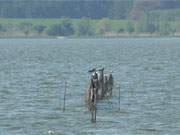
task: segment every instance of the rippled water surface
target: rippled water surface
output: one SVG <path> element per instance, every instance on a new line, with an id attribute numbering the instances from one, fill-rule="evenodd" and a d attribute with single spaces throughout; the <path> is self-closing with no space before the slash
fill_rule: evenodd
<path id="1" fill-rule="evenodd" d="M 58 135 L 62 134 L 69 135 L 116 135 L 120 134 L 125 135 L 180 135 L 180 39 L 176 38 L 122 38 L 120 39 L 0 39 L 0 135 L 43 135 L 54 134 Z M 114 75 L 115 83 L 112 99 L 98 102 L 97 123 L 90 123 L 90 114 L 84 104 L 84 95 L 89 76 L 87 72 L 91 67 L 105 67 L 105 72 L 110 72 Z M 66 102 L 66 111 L 62 112 L 63 103 L 64 85 L 66 79 L 68 83 Z M 118 111 L 118 88 L 120 84 L 121 90 L 120 111 Z"/>

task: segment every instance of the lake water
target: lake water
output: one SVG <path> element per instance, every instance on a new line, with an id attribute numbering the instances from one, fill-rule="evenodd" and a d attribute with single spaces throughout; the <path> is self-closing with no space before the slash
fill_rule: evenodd
<path id="1" fill-rule="evenodd" d="M 180 38 L 121 38 L 119 39 L 0 39 L 0 135 L 46 135 L 50 134 L 61 135 L 112 135 L 171 135 L 180 135 Z M 98 102 L 97 122 L 92 124 L 90 114 L 85 105 L 84 100 L 85 89 L 90 75 L 86 72 L 93 67 L 105 67 L 105 72 L 113 74 L 115 82 L 112 99 Z M 63 104 L 64 84 L 66 79 L 68 83 L 66 102 L 66 112 L 62 111 Z M 118 102 L 118 87 L 121 87 L 120 111 L 118 111 L 119 106 Z M 54 133 L 47 133 L 51 131 Z"/>

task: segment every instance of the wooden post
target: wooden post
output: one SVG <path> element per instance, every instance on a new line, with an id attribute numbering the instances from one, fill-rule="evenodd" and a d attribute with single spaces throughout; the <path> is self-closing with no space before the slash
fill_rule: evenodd
<path id="1" fill-rule="evenodd" d="M 119 86 L 119 112 L 120 110 L 120 84 Z"/>
<path id="2" fill-rule="evenodd" d="M 97 99 L 97 93 L 96 95 L 97 91 L 95 88 L 94 94 L 95 94 L 94 107 L 94 114 L 95 112 L 94 116 L 95 114 L 94 118 L 94 122 L 96 122 L 96 111 L 97 107 L 96 109 Z"/>
<path id="3" fill-rule="evenodd" d="M 63 113 L 65 111 L 65 107 L 66 95 L 67 83 L 65 80 L 65 84 L 64 95 L 64 100 L 63 109 Z"/>
<path id="4" fill-rule="evenodd" d="M 101 95 L 102 93 L 101 97 L 103 95 L 104 97 L 104 69 L 102 69 L 102 83 L 101 81 L 102 85 L 102 92 Z"/>
<path id="5" fill-rule="evenodd" d="M 91 122 L 94 122 L 92 123 L 96 122 L 96 110 L 97 112 L 96 103 L 97 95 L 96 94 L 96 90 L 94 89 L 92 90 L 93 98 L 94 98 L 92 102 L 91 100 L 92 107 L 91 105 L 92 109 L 91 107 L 91 116 L 92 114 Z"/>

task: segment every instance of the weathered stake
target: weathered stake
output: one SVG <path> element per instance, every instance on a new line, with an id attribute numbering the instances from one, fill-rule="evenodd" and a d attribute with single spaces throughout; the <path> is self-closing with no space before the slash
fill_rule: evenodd
<path id="1" fill-rule="evenodd" d="M 63 109 L 63 113 L 65 111 L 65 107 L 66 95 L 67 83 L 65 80 L 65 84 L 64 95 L 64 100 Z"/>
<path id="2" fill-rule="evenodd" d="M 92 104 L 91 107 L 91 116 L 92 114 L 91 122 L 95 123 L 96 121 L 96 110 L 97 112 L 96 103 L 97 95 L 96 94 L 96 90 L 93 89 L 92 92 L 93 96 L 93 100 L 91 104 Z"/>
<path id="3" fill-rule="evenodd" d="M 120 85 L 119 87 L 119 112 L 120 110 Z"/>

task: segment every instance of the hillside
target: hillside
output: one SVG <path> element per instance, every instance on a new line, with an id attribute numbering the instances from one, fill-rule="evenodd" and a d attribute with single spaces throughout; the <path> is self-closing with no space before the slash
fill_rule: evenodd
<path id="1" fill-rule="evenodd" d="M 39 0 L 40 1 L 32 0 L 11 0 L 3 1 L 5 0 L 1 1 L 0 2 L 0 17 L 3 18 L 59 18 L 64 17 L 75 18 L 79 18 L 86 17 L 94 19 L 108 18 L 115 19 L 125 19 L 131 17 L 134 19 L 139 19 L 143 12 L 145 12 L 155 10 L 160 10 L 173 9 L 180 8 L 180 1 L 176 0 L 128 0 L 124 1 L 124 0 L 120 1 L 114 0 L 105 0 L 101 1 L 97 0 L 72 0 L 68 1 L 46 0 L 47 1 Z"/>
<path id="2" fill-rule="evenodd" d="M 108 37 L 121 36 L 180 36 L 180 1 L 176 0 L 119 0 L 121 1 L 113 0 L 70 0 L 66 1 L 48 0 L 41 0 L 37 1 L 33 0 L 8 0 L 6 1 L 0 1 L 0 37 L 51 37 L 64 36 L 68 37 L 91 36 L 95 37 L 104 36 Z"/>

